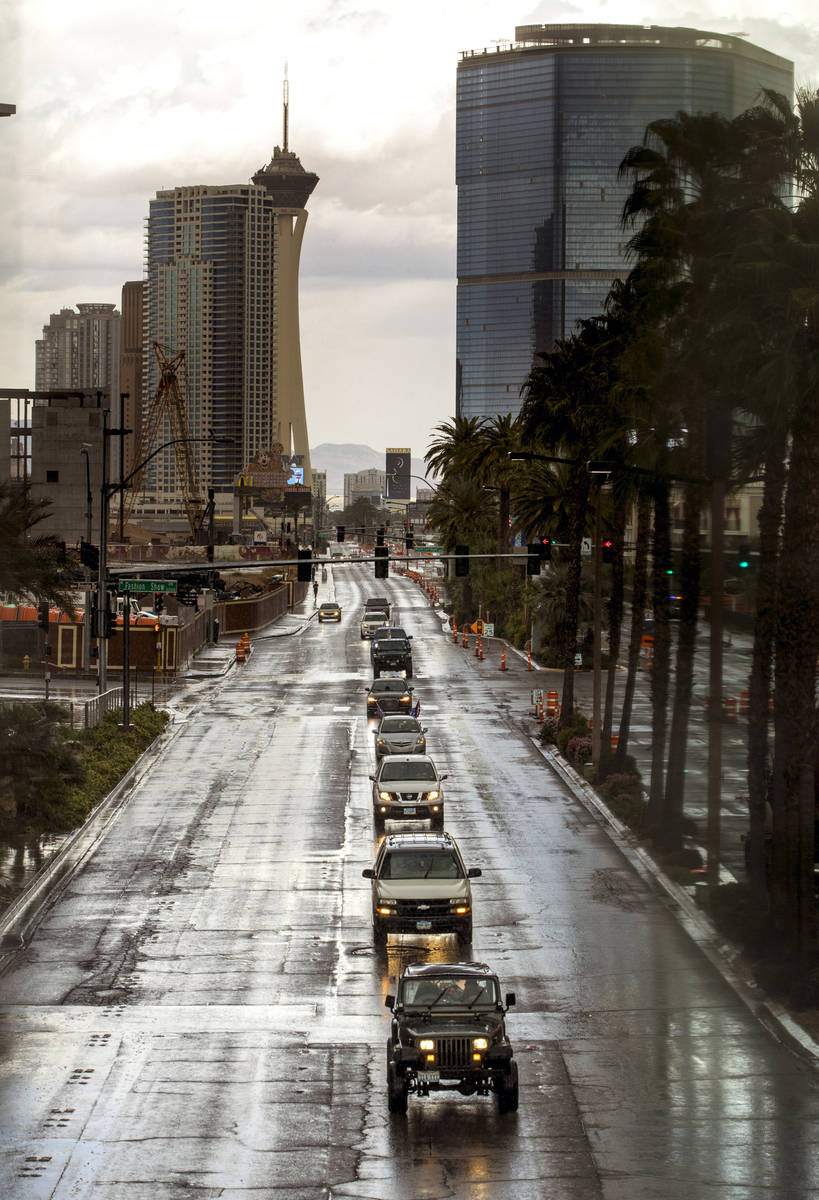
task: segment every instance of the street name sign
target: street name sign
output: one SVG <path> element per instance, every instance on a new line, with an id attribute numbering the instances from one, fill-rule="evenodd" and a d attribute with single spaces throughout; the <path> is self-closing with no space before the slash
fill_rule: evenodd
<path id="1" fill-rule="evenodd" d="M 118 584 L 119 592 L 136 592 L 173 593 L 177 593 L 177 580 L 121 579 L 119 579 Z"/>

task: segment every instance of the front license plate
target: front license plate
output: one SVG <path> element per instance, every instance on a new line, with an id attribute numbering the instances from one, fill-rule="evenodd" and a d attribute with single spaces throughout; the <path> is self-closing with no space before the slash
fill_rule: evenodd
<path id="1" fill-rule="evenodd" d="M 436 1071 L 422 1071 L 417 1073 L 417 1078 L 418 1082 L 424 1084 L 437 1083 L 440 1079 L 440 1074 Z"/>
<path id="2" fill-rule="evenodd" d="M 429 930 L 432 926 L 432 922 L 428 920 L 420 920 L 416 922 L 416 930 Z"/>
<path id="3" fill-rule="evenodd" d="M 404 807 L 403 810 L 404 813 L 410 815 L 415 815 L 417 811 L 416 807 Z"/>

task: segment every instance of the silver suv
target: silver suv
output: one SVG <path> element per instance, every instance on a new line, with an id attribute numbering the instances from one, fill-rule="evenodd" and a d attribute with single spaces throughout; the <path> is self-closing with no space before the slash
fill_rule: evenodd
<path id="1" fill-rule="evenodd" d="M 387 755 L 422 754 L 426 752 L 426 727 L 421 726 L 419 719 L 410 715 L 389 714 L 382 717 L 375 733 L 375 755 L 377 760 Z"/>
<path id="2" fill-rule="evenodd" d="M 387 755 L 379 760 L 375 775 L 371 774 L 374 822 L 376 830 L 382 829 L 387 818 L 398 820 L 415 819 L 430 819 L 433 828 L 444 829 L 444 801 L 442 782 L 448 777 L 439 773 L 432 759 L 425 755 L 407 755 Z"/>
<path id="3" fill-rule="evenodd" d="M 372 915 L 373 935 L 376 945 L 385 945 L 388 933 L 428 933 L 455 932 L 461 945 L 469 945 L 472 935 L 472 899 L 470 879 L 481 876 L 480 868 L 466 869 L 455 840 L 447 833 L 408 833 L 387 836 L 383 839 L 373 868 L 365 869 L 361 874 L 372 881 Z"/>

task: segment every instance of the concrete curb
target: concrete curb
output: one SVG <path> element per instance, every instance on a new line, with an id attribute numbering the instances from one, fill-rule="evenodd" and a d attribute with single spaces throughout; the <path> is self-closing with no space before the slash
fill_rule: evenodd
<path id="1" fill-rule="evenodd" d="M 155 739 L 116 786 L 96 807 L 81 826 L 68 836 L 62 846 L 47 862 L 0 917 L 0 975 L 16 951 L 24 946 L 49 907 L 53 904 L 68 884 L 81 863 L 92 853 L 109 828 L 117 819 L 127 803 L 134 787 L 161 756 L 184 724 L 180 722 L 173 724 Z"/>
<path id="2" fill-rule="evenodd" d="M 671 880 L 646 850 L 639 843 L 633 832 L 612 813 L 591 786 L 555 750 L 542 746 L 536 737 L 531 737 L 532 744 L 578 799 L 606 830 L 611 839 L 641 877 L 651 886 L 660 889 L 672 903 L 669 907 L 687 933 L 750 1011 L 772 1035 L 801 1057 L 815 1065 L 819 1064 L 819 1045 L 778 1002 L 761 991 L 754 981 L 744 973 L 738 948 L 724 940 L 716 927 L 685 889 Z"/>

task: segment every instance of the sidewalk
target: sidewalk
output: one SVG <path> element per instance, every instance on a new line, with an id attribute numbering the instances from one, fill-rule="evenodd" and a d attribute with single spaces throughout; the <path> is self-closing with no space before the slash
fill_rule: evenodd
<path id="1" fill-rule="evenodd" d="M 505 647 L 506 671 L 503 677 L 525 715 L 523 723 L 539 753 L 577 798 L 596 818 L 637 872 L 669 897 L 673 911 L 683 927 L 741 999 L 773 1035 L 810 1063 L 819 1064 L 819 1009 L 795 1013 L 761 991 L 748 972 L 736 946 L 727 941 L 696 901 L 696 887 L 687 888 L 673 882 L 631 831 L 616 818 L 595 791 L 553 747 L 542 747 L 531 703 L 532 688 L 562 692 L 562 671 L 527 665 L 527 655 L 500 638 L 486 641 L 485 660 L 477 669 L 496 669 L 501 645 Z M 723 730 L 723 778 L 728 784 L 723 823 L 723 849 L 730 852 L 721 856 L 721 879 L 727 882 L 744 878 L 744 863 L 739 835 L 748 825 L 743 796 L 732 793 L 745 767 L 744 723 Z M 685 812 L 697 822 L 704 838 L 706 810 L 707 729 L 704 710 L 691 718 Z M 642 670 L 635 697 L 629 749 L 646 780 L 650 773 L 651 743 L 650 673 Z M 725 677 L 735 689 L 750 654 L 750 639 L 734 634 L 732 651 L 733 662 Z M 591 716 L 593 680 L 592 671 L 577 671 L 574 677 L 575 705 Z M 618 670 L 615 686 L 615 714 L 626 677 L 626 670 Z M 452 638 L 446 615 L 439 609 L 444 637 Z M 473 658 L 474 635 L 470 635 L 470 648 L 462 651 Z M 606 671 L 602 672 L 602 695 L 605 702 Z M 695 690 L 702 691 L 701 672 Z"/>

